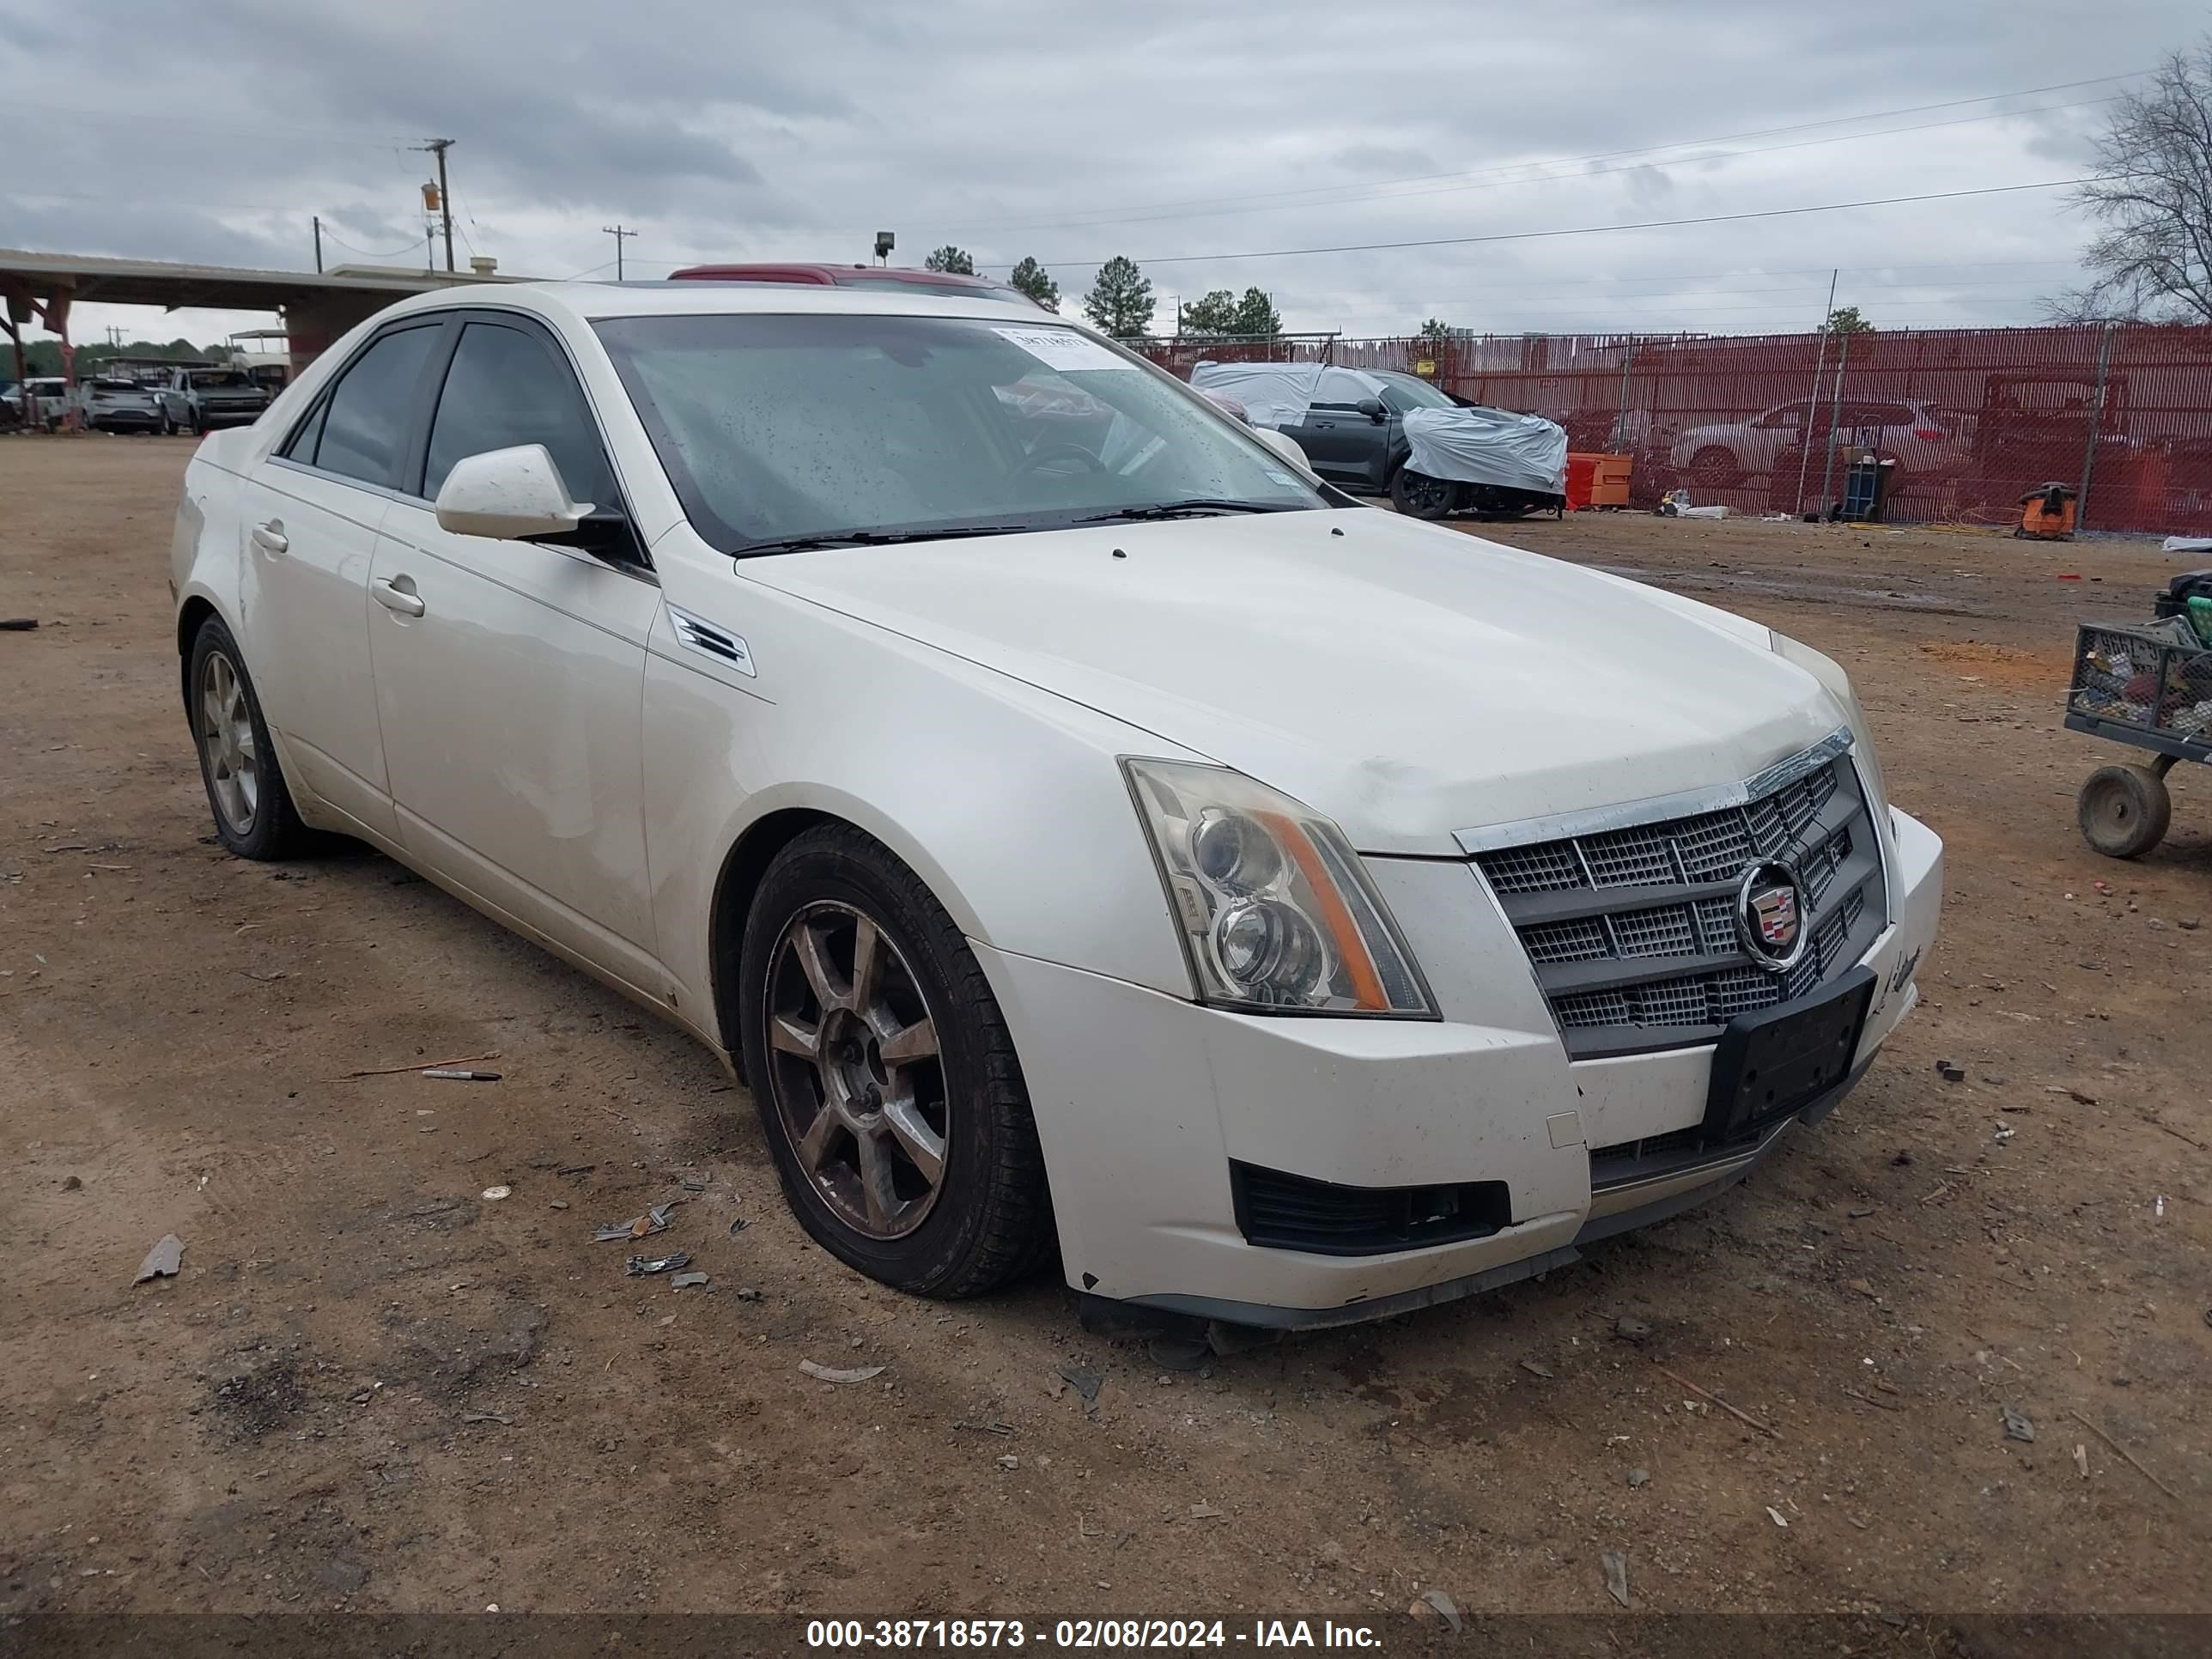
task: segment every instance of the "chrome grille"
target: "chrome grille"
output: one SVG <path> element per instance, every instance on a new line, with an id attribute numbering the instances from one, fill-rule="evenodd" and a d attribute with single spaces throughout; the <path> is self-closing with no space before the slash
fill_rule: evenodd
<path id="1" fill-rule="evenodd" d="M 1481 850 L 1475 860 L 1520 936 L 1574 1059 L 1711 1042 L 1731 1018 L 1809 994 L 1860 959 L 1886 922 L 1887 904 L 1878 848 L 1857 777 L 1841 734 L 1736 790 L 1715 793 L 1726 804 L 1621 828 L 1620 817 L 1593 831 Z M 1767 860 L 1789 863 L 1802 881 L 1812 936 L 1802 960 L 1786 975 L 1756 966 L 1736 935 L 1735 887 L 1748 867 Z"/>

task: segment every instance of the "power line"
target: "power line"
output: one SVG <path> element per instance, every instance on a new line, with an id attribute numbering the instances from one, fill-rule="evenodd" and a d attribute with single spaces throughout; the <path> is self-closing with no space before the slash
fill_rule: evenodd
<path id="1" fill-rule="evenodd" d="M 951 228 L 963 234 L 1013 229 L 1033 229 L 1125 222 L 1125 216 L 1155 216 L 1158 210 L 1215 210 L 1242 203 L 1279 202 L 1288 205 L 1334 205 L 1333 198 L 1346 191 L 1376 191 L 1402 185 L 1426 184 L 1440 180 L 1479 180 L 1540 168 L 1583 167 L 1593 163 L 1708 145 L 1783 136 L 1826 127 L 1953 108 L 2006 98 L 2026 97 L 2136 78 L 2151 71 L 2142 70 L 1970 98 L 1872 112 L 1771 128 L 1570 157 L 1549 158 L 1483 168 L 1271 191 L 1179 199 L 1105 210 L 1092 218 L 1069 220 L 1022 220 L 957 225 Z M 1965 119 L 1971 122 L 2041 112 L 2033 110 L 1994 112 Z M 1844 134 L 1812 143 L 1825 143 L 1883 134 Z M 1500 179 L 1504 184 L 1553 181 L 1540 178 Z M 1187 216 L 1181 213 L 1157 212 L 1158 217 Z M 1887 131 L 1905 131 L 1925 130 L 1917 126 Z M 1964 123 L 1925 123 L 1929 127 Z M 2069 104 L 2048 107 L 2068 108 L 2081 106 Z M 1788 144 L 1767 149 L 1802 148 Z"/>
<path id="2" fill-rule="evenodd" d="M 1468 246 L 1734 222 L 1893 205 L 1918 204 L 2067 187 L 2091 181 L 2087 178 L 2072 179 L 1839 203 L 1614 224 L 1310 247 L 1149 257 L 1135 261 L 1139 265 L 1162 265 Z M 1097 266 L 1105 263 L 1104 258 L 1060 258 L 1039 262 L 1047 265 Z M 991 262 L 989 269 L 1012 269 L 1004 262 Z"/>

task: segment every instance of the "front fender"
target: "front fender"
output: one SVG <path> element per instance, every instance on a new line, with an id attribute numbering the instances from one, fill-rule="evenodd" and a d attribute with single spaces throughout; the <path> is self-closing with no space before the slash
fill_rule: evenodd
<path id="1" fill-rule="evenodd" d="M 653 905 L 672 988 L 694 1011 L 714 1006 L 715 909 L 726 869 L 750 830 L 781 813 L 811 812 L 850 823 L 873 835 L 920 876 L 966 935 L 1004 952 L 1059 963 L 1188 999 L 1192 986 L 1154 863 L 1117 761 L 1121 754 L 1203 759 L 1102 714 L 938 649 L 788 597 L 749 588 L 745 633 L 758 678 L 744 676 L 686 650 L 662 617 L 656 623 L 645 666 L 643 787 Z"/>

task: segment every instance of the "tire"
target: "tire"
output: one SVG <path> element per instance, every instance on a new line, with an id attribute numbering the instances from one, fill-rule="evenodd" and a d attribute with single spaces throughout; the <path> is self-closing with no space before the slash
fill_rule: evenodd
<path id="1" fill-rule="evenodd" d="M 1401 465 L 1391 477 L 1389 488 L 1391 501 L 1400 514 L 1417 519 L 1431 521 L 1443 518 L 1451 511 L 1456 489 L 1449 482 L 1433 478 Z"/>
<path id="2" fill-rule="evenodd" d="M 2151 850 L 2163 839 L 2171 822 L 2171 798 L 2163 779 L 2147 768 L 2135 765 L 2114 765 L 2099 769 L 2084 782 L 2077 801 L 2077 819 L 2083 836 L 2094 850 L 2113 859 L 2134 859 Z"/>
<path id="3" fill-rule="evenodd" d="M 257 695 L 234 639 L 221 620 L 210 617 L 195 637 L 187 667 L 187 702 L 191 730 L 216 834 L 222 845 L 236 856 L 268 862 L 295 856 L 312 847 L 313 833 L 301 821 L 288 790 Z"/>
<path id="4" fill-rule="evenodd" d="M 1717 489 L 1738 487 L 1746 476 L 1735 455 L 1724 447 L 1711 446 L 1695 452 L 1684 474 L 1685 484 L 1692 489 Z"/>
<path id="5" fill-rule="evenodd" d="M 890 1286 L 917 1295 L 952 1300 L 988 1291 L 1030 1270 L 1052 1237 L 1045 1170 L 1018 1056 L 999 1006 L 961 932 L 921 880 L 880 843 L 852 826 L 834 824 L 800 835 L 773 860 L 755 896 L 740 949 L 738 1012 L 744 1067 L 787 1200 L 806 1232 L 839 1260 Z M 855 963 L 864 927 L 874 931 L 870 990 L 855 1002 Z M 930 1179 L 928 1146 L 934 1136 L 938 1176 Z"/>
<path id="6" fill-rule="evenodd" d="M 163 436 L 174 436 L 176 430 L 174 421 L 165 410 L 161 416 L 160 430 Z"/>

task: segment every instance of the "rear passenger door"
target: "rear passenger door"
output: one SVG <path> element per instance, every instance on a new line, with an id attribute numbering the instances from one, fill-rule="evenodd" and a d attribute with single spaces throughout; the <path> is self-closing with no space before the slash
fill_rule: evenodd
<path id="1" fill-rule="evenodd" d="M 646 641 L 661 592 L 642 549 L 628 534 L 623 494 L 586 395 L 559 341 L 532 319 L 489 310 L 460 312 L 434 375 L 438 388 L 432 413 L 376 544 L 369 623 L 377 709 L 403 842 L 426 866 L 550 939 L 644 990 L 658 991 L 641 789 L 641 722 Z M 438 526 L 433 502 L 453 465 L 472 454 L 534 442 L 546 447 L 573 497 L 615 516 L 602 522 L 595 551 L 556 541 L 509 541 L 455 534 Z"/>
<path id="2" fill-rule="evenodd" d="M 368 591 L 375 540 L 415 434 L 428 375 L 443 331 L 441 320 L 410 318 L 371 337 L 245 488 L 246 546 L 241 550 L 243 647 L 262 696 L 265 715 L 283 739 L 286 758 L 307 789 L 366 830 L 390 839 L 395 830 L 375 708 L 368 635 Z"/>

